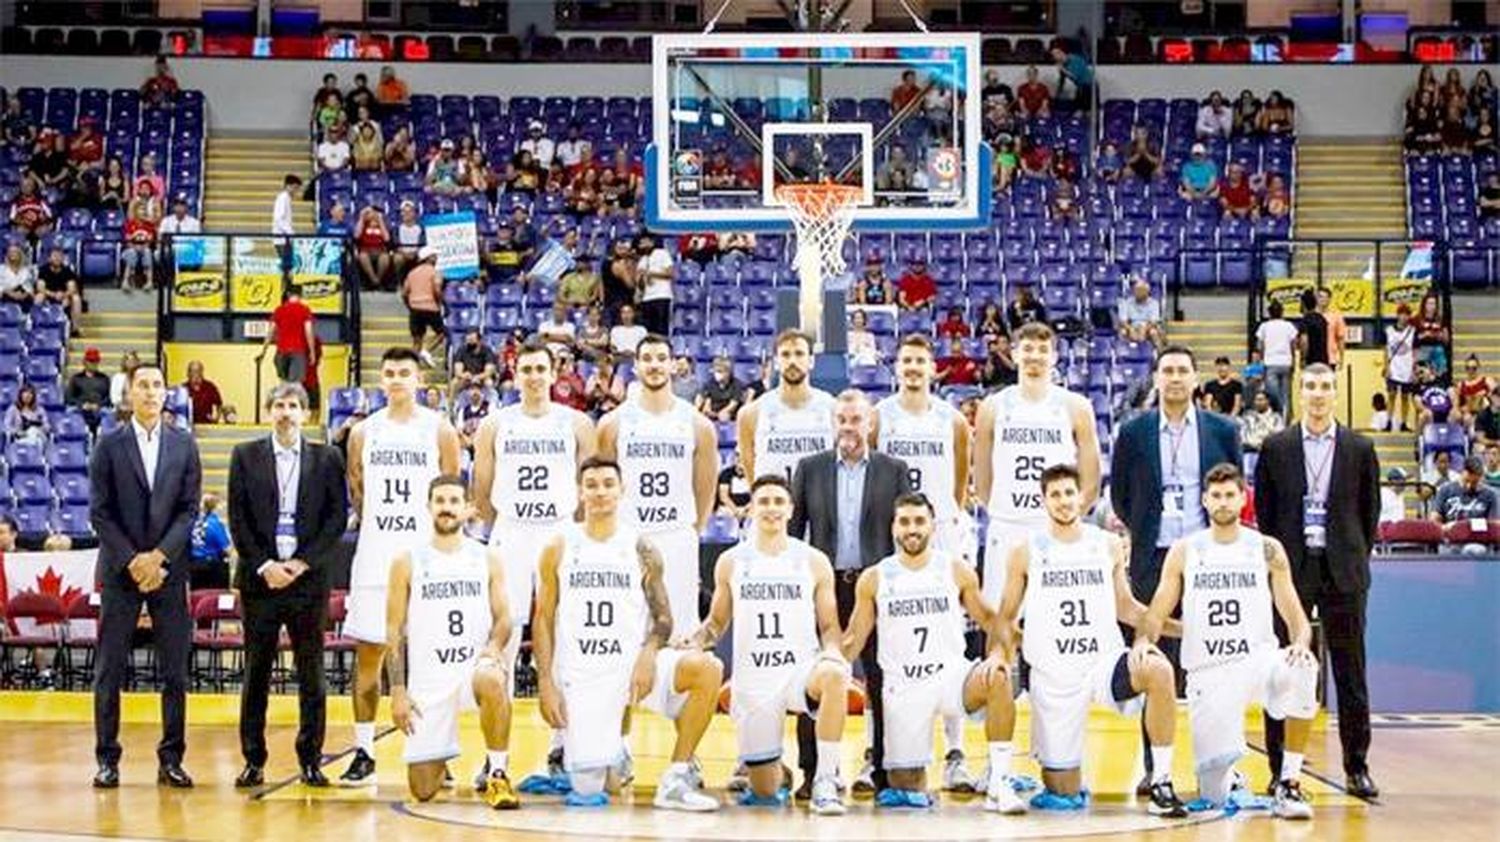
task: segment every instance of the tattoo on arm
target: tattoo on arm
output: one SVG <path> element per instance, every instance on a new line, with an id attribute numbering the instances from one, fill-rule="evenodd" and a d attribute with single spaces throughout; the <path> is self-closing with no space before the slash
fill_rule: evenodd
<path id="1" fill-rule="evenodd" d="M 663 580 L 663 561 L 659 551 L 651 542 L 643 538 L 637 542 L 637 551 L 643 572 L 642 582 L 650 614 L 650 624 L 646 641 L 648 645 L 662 646 L 670 640 L 673 623 L 670 607 Z"/>
<path id="2" fill-rule="evenodd" d="M 405 687 L 407 682 L 406 659 L 406 651 L 403 637 L 397 636 L 389 640 L 386 655 L 386 666 L 389 683 L 391 687 Z"/>

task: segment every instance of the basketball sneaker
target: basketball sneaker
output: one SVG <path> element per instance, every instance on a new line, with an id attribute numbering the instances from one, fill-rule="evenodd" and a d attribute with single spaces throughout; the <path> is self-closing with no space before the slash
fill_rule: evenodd
<path id="1" fill-rule="evenodd" d="M 544 769 L 526 776 L 522 781 L 519 788 L 522 793 L 533 795 L 564 795 L 571 792 L 571 782 L 564 766 L 564 756 L 562 748 L 558 747 L 549 751 Z"/>
<path id="2" fill-rule="evenodd" d="M 974 779 L 965 765 L 965 756 L 961 750 L 953 749 L 948 752 L 945 758 L 945 764 L 943 778 L 943 789 L 950 792 L 961 793 L 975 793 L 978 788 Z"/>
<path id="3" fill-rule="evenodd" d="M 353 759 L 348 767 L 338 780 L 339 785 L 343 787 L 359 787 L 372 785 L 376 784 L 376 765 L 374 759 L 362 749 L 356 749 Z"/>
<path id="4" fill-rule="evenodd" d="M 669 768 L 659 781 L 653 801 L 654 806 L 660 809 L 677 810 L 693 812 L 709 812 L 719 810 L 720 804 L 717 799 L 698 790 L 690 772 L 675 773 Z"/>
<path id="5" fill-rule="evenodd" d="M 490 764 L 487 756 L 481 768 L 476 774 L 473 779 L 473 784 L 474 792 L 481 795 L 485 793 L 488 787 L 488 780 L 490 776 Z"/>
<path id="6" fill-rule="evenodd" d="M 520 808 L 520 800 L 513 786 L 504 772 L 497 770 L 492 774 L 488 775 L 483 795 L 485 801 L 493 810 L 514 810 Z"/>
<path id="7" fill-rule="evenodd" d="M 815 814 L 825 816 L 833 816 L 844 815 L 847 810 L 839 793 L 837 782 L 831 777 L 817 778 L 813 783 L 810 805 L 810 810 Z"/>
<path id="8" fill-rule="evenodd" d="M 1165 780 L 1153 784 L 1150 791 L 1150 802 L 1147 807 L 1147 811 L 1151 815 L 1167 818 L 1185 818 L 1188 812 L 1184 804 L 1177 796 L 1170 780 Z"/>
<path id="9" fill-rule="evenodd" d="M 607 807 L 610 800 L 608 794 L 601 792 L 585 795 L 575 792 L 569 792 L 564 798 L 564 805 L 568 807 L 594 808 Z"/>
<path id="10" fill-rule="evenodd" d="M 984 811 L 999 813 L 1005 815 L 1018 815 L 1027 812 L 1026 802 L 1018 795 L 1014 784 L 1009 775 L 1003 775 L 991 780 L 987 789 L 984 804 Z"/>
<path id="11" fill-rule="evenodd" d="M 629 787 L 634 777 L 633 757 L 627 745 L 622 747 L 622 752 L 615 765 L 611 768 L 620 789 Z"/>
<path id="12" fill-rule="evenodd" d="M 1294 780 L 1283 780 L 1276 783 L 1274 790 L 1274 800 L 1272 808 L 1272 812 L 1276 817 L 1291 820 L 1310 820 L 1313 816 L 1313 809 L 1302 794 L 1299 783 Z"/>
<path id="13" fill-rule="evenodd" d="M 875 788 L 873 780 L 874 769 L 873 762 L 873 753 L 867 749 L 864 755 L 864 762 L 852 785 L 852 793 L 857 796 L 869 797 L 875 795 Z"/>
<path id="14" fill-rule="evenodd" d="M 700 762 L 696 756 L 690 758 L 687 779 L 692 788 L 696 790 L 702 790 L 705 788 L 703 778 L 702 767 Z"/>

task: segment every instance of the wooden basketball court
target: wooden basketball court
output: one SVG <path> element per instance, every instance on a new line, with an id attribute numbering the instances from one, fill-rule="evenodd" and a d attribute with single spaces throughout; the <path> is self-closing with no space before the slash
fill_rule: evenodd
<path id="1" fill-rule="evenodd" d="M 1312 824 L 1279 823 L 1264 812 L 1206 813 L 1172 824 L 1149 817 L 1127 794 L 1139 773 L 1136 723 L 1100 713 L 1090 721 L 1088 775 L 1095 797 L 1091 811 L 1077 815 L 1041 814 L 1009 819 L 980 812 L 978 800 L 948 800 L 932 812 L 877 811 L 867 802 L 856 802 L 845 818 L 812 818 L 801 807 L 777 810 L 728 807 L 714 815 L 660 812 L 650 807 L 651 786 L 665 765 L 671 740 L 670 724 L 652 715 L 637 716 L 632 737 L 638 784 L 629 799 L 604 810 L 567 810 L 556 799 L 528 798 L 520 812 L 494 813 L 463 787 L 483 756 L 475 720 L 466 720 L 463 738 L 466 756 L 453 766 L 461 786 L 424 805 L 407 801 L 398 733 L 379 739 L 380 786 L 363 790 L 309 790 L 294 782 L 295 697 L 272 698 L 268 786 L 250 794 L 231 786 L 241 764 L 236 726 L 238 698 L 195 694 L 190 700 L 187 767 L 199 786 L 185 793 L 155 786 L 156 697 L 126 696 L 122 787 L 103 793 L 88 788 L 94 768 L 91 696 L 79 693 L 4 693 L 0 703 L 0 842 L 72 836 L 188 840 L 525 839 L 944 839 L 1101 837 L 1163 840 L 1288 839 L 1492 841 L 1500 837 L 1500 716 L 1377 717 L 1372 763 L 1384 797 L 1369 805 L 1341 792 L 1335 729 L 1319 723 L 1303 783 L 1318 812 Z M 547 735 L 530 699 L 518 703 L 510 754 L 515 779 L 538 767 L 546 749 Z M 700 752 L 711 789 L 721 787 L 732 766 L 734 741 L 728 717 L 717 717 Z M 1184 720 L 1180 726 L 1175 778 L 1185 799 L 1193 795 L 1192 758 Z M 340 751 L 349 739 L 348 703 L 332 699 L 327 750 Z M 845 775 L 850 777 L 863 737 L 863 721 L 855 717 L 845 738 Z M 984 752 L 981 728 L 970 724 L 965 746 L 976 774 Z M 1240 764 L 1259 790 L 1266 780 L 1265 764 L 1254 754 Z M 1022 753 L 1029 742 L 1024 704 L 1016 736 Z M 344 757 L 328 758 L 330 778 L 342 771 Z M 1036 773 L 1034 765 L 1023 759 L 1020 771 Z"/>

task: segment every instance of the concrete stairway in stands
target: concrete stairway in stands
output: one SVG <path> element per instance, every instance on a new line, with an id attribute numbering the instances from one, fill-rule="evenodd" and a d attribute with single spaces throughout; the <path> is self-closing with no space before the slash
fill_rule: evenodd
<path id="1" fill-rule="evenodd" d="M 68 356 L 63 377 L 81 369 L 84 351 L 90 347 L 99 348 L 102 357 L 100 370 L 108 376 L 120 371 L 120 359 L 126 351 L 135 351 L 145 361 L 156 357 L 156 314 L 148 309 L 134 310 L 98 309 L 102 302 L 95 300 L 118 294 L 113 291 L 105 291 L 101 295 L 90 289 L 89 296 L 95 307 L 93 311 L 83 315 L 80 325 L 81 336 L 72 340 L 68 346 Z"/>
<path id="2" fill-rule="evenodd" d="M 363 387 L 376 389 L 379 385 L 380 362 L 383 352 L 392 347 L 409 347 L 411 343 L 406 309 L 397 295 L 384 292 L 363 292 L 361 296 L 361 333 L 363 341 L 361 357 L 361 369 L 358 373 L 358 383 Z M 448 382 L 446 368 L 425 371 L 424 382 L 430 385 L 444 385 Z M 433 353 L 438 362 L 442 362 L 442 348 Z"/>
<path id="3" fill-rule="evenodd" d="M 308 139 L 301 134 L 242 134 L 215 132 L 208 138 L 203 222 L 206 231 L 232 233 L 269 232 L 274 199 L 288 173 L 307 178 L 311 163 L 311 152 Z M 312 203 L 299 201 L 294 202 L 295 227 L 298 232 L 311 234 L 316 228 Z"/>
<path id="4" fill-rule="evenodd" d="M 1463 361 L 1470 354 L 1478 355 L 1483 373 L 1496 380 L 1500 380 L 1500 295 L 1491 290 L 1477 293 L 1455 293 L 1452 299 L 1455 366 L 1456 376 L 1463 376 Z"/>
<path id="5" fill-rule="evenodd" d="M 1401 238 L 1406 236 L 1405 196 L 1400 142 L 1388 139 L 1307 138 L 1298 141 L 1294 236 L 1300 238 Z M 1324 278 L 1329 279 L 1362 275 L 1375 251 L 1369 244 L 1329 244 L 1323 248 Z M 1317 254 L 1310 246 L 1300 249 L 1292 269 L 1295 278 L 1315 278 Z M 1382 270 L 1389 275 L 1395 271 L 1384 264 L 1404 258 L 1404 249 L 1382 254 Z"/>

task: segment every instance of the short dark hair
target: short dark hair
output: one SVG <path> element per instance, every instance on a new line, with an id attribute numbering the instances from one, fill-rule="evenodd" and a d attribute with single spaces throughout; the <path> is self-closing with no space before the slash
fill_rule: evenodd
<path id="1" fill-rule="evenodd" d="M 285 187 L 297 187 L 302 185 L 302 180 L 297 174 L 285 174 L 283 185 Z"/>
<path id="2" fill-rule="evenodd" d="M 1027 340 L 1053 342 L 1056 335 L 1052 328 L 1044 322 L 1033 321 L 1022 325 L 1016 332 L 1015 338 L 1017 342 Z"/>
<path id="3" fill-rule="evenodd" d="M 927 335 L 920 333 L 909 333 L 901 338 L 898 344 L 898 353 L 900 348 L 912 347 L 924 350 L 930 355 L 935 355 L 934 347 L 932 341 Z"/>
<path id="4" fill-rule="evenodd" d="M 130 373 L 130 384 L 133 385 L 139 373 L 145 370 L 153 370 L 160 374 L 165 378 L 164 371 L 159 364 L 154 362 L 143 362 L 137 365 Z"/>
<path id="5" fill-rule="evenodd" d="M 1042 471 L 1039 478 L 1039 487 L 1044 494 L 1051 484 L 1066 479 L 1070 479 L 1077 485 L 1081 486 L 1081 474 L 1077 467 L 1071 464 L 1062 463 L 1049 466 Z"/>
<path id="6" fill-rule="evenodd" d="M 796 341 L 800 341 L 806 344 L 807 348 L 810 354 L 815 346 L 811 335 L 799 329 L 794 328 L 790 328 L 783 331 L 777 335 L 774 344 L 774 349 L 778 350 L 784 345 L 790 342 Z"/>
<path id="7" fill-rule="evenodd" d="M 930 515 L 935 517 L 935 508 L 930 500 L 925 494 L 918 492 L 910 492 L 898 496 L 894 502 L 893 510 L 908 506 L 925 507 Z"/>
<path id="8" fill-rule="evenodd" d="M 431 500 L 433 493 L 439 488 L 447 486 L 457 487 L 464 491 L 466 499 L 468 492 L 468 487 L 463 478 L 457 474 L 441 474 L 430 480 L 428 491 L 428 499 Z"/>
<path id="9" fill-rule="evenodd" d="M 757 477 L 752 483 L 750 491 L 752 496 L 760 489 L 767 486 L 776 486 L 791 494 L 791 489 L 789 481 L 782 474 L 768 473 Z"/>
<path id="10" fill-rule="evenodd" d="M 9 513 L 0 514 L 0 525 L 8 526 L 12 534 L 19 535 L 21 531 L 17 520 Z"/>
<path id="11" fill-rule="evenodd" d="M 663 345 L 667 347 L 670 353 L 672 349 L 671 342 L 666 336 L 655 333 L 648 333 L 638 343 L 635 350 L 638 356 L 640 352 L 640 349 L 647 345 Z"/>
<path id="12" fill-rule="evenodd" d="M 1214 466 L 1204 475 L 1204 488 L 1220 483 L 1231 482 L 1243 489 L 1245 485 L 1243 473 L 1239 467 L 1229 462 L 1223 462 Z"/>
<path id="13" fill-rule="evenodd" d="M 1283 317 L 1284 311 L 1283 305 L 1278 301 L 1274 301 L 1269 305 L 1268 312 L 1269 316 L 1273 319 L 1279 319 Z"/>
<path id="14" fill-rule="evenodd" d="M 381 357 L 381 363 L 392 362 L 411 362 L 420 366 L 422 361 L 418 354 L 409 347 L 401 346 L 393 346 L 385 351 Z"/>
<path id="15" fill-rule="evenodd" d="M 546 355 L 548 359 L 549 365 L 556 363 L 556 356 L 550 347 L 544 342 L 537 337 L 533 336 L 525 340 L 517 353 L 516 359 L 518 360 L 523 356 L 538 353 L 542 353 Z"/>
<path id="16" fill-rule="evenodd" d="M 1158 354 L 1153 367 L 1153 372 L 1159 372 L 1161 367 L 1161 363 L 1164 358 L 1170 355 L 1183 355 L 1187 356 L 1191 365 L 1196 369 L 1196 359 L 1192 350 L 1185 345 L 1175 344 L 1165 346 Z"/>
<path id="17" fill-rule="evenodd" d="M 577 472 L 579 482 L 587 471 L 599 469 L 612 470 L 619 479 L 623 477 L 622 469 L 617 461 L 599 456 L 593 456 L 584 460 L 579 466 Z"/>
<path id="18" fill-rule="evenodd" d="M 1214 359 L 1215 365 L 1231 365 L 1230 359 L 1226 356 L 1220 355 Z"/>

